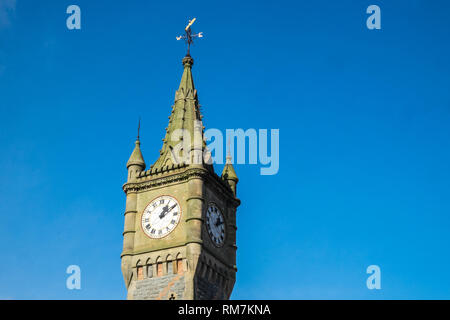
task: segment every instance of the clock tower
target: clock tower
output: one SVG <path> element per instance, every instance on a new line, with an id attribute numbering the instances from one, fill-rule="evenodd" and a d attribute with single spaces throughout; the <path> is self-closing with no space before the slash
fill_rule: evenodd
<path id="1" fill-rule="evenodd" d="M 175 98 L 159 157 L 147 170 L 145 162 L 141 152 L 139 134 L 132 153 L 127 163 L 128 174 L 127 181 L 123 186 L 126 197 L 126 207 L 124 216 L 123 249 L 121 256 L 121 267 L 127 291 L 127 299 L 154 299 L 158 300 L 171 299 L 229 299 L 234 286 L 236 270 L 236 210 L 241 201 L 236 197 L 237 177 L 229 156 L 220 177 L 216 174 L 210 161 L 203 161 L 208 153 L 204 139 L 204 129 L 197 95 L 192 76 L 193 60 L 189 54 L 183 58 L 183 73 L 179 87 L 175 94 Z M 196 137 L 200 137 L 200 143 L 195 143 Z M 194 137 L 191 144 L 189 137 Z"/>

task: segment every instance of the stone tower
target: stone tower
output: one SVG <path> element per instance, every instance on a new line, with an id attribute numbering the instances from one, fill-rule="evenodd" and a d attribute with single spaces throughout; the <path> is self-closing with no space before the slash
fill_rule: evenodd
<path id="1" fill-rule="evenodd" d="M 184 68 L 179 88 L 176 92 L 162 148 L 155 163 L 147 170 L 140 148 L 139 136 L 127 165 L 128 173 L 127 181 L 123 187 L 126 197 L 126 203 L 123 239 L 123 251 L 121 255 L 121 267 L 127 291 L 127 299 L 229 299 L 234 286 L 236 270 L 236 210 L 240 203 L 236 196 L 236 186 L 238 179 L 228 156 L 221 178 L 214 171 L 213 165 L 203 160 L 208 154 L 203 136 L 204 130 L 197 94 L 194 85 L 192 74 L 193 59 L 188 55 L 182 61 Z"/>

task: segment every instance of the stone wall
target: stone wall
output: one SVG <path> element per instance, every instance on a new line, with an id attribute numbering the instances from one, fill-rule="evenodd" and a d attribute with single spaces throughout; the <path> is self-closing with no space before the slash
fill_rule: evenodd
<path id="1" fill-rule="evenodd" d="M 224 295 L 222 288 L 216 285 L 211 283 L 207 280 L 202 277 L 197 277 L 196 300 L 225 300 L 226 298 Z"/>
<path id="2" fill-rule="evenodd" d="M 175 274 L 171 274 L 158 277 L 145 279 L 136 281 L 134 290 L 133 295 L 133 299 L 138 300 L 166 300 L 172 297 L 176 299 L 183 299 L 184 292 L 185 286 L 185 280 L 183 275 Z"/>

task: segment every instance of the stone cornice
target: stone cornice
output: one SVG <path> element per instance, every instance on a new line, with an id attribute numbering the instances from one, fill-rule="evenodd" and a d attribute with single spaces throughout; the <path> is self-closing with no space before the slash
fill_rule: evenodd
<path id="1" fill-rule="evenodd" d="M 193 167 L 188 167 L 183 171 L 179 171 L 172 173 L 169 171 L 164 174 L 151 176 L 149 177 L 145 176 L 134 182 L 128 182 L 123 185 L 123 189 L 125 193 L 134 192 L 140 192 L 165 185 L 187 181 L 194 178 L 199 178 L 209 182 L 220 192 L 227 195 L 229 199 L 233 204 L 236 207 L 240 205 L 240 200 L 234 197 L 233 193 L 223 180 L 220 179 L 216 174 L 212 173 L 205 168 Z"/>

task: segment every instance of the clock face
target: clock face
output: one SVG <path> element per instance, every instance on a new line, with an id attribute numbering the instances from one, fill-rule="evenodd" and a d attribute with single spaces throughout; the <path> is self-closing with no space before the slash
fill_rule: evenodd
<path id="1" fill-rule="evenodd" d="M 206 226 L 208 233 L 212 240 L 215 245 L 219 247 L 223 245 L 225 241 L 225 222 L 224 217 L 222 213 L 218 207 L 214 204 L 210 204 L 207 210 L 206 215 Z"/>
<path id="2" fill-rule="evenodd" d="M 168 196 L 160 196 L 152 201 L 145 209 L 142 215 L 142 228 L 147 235 L 151 238 L 155 238 L 156 239 L 164 237 L 171 233 L 179 223 L 181 215 L 181 207 L 175 198 Z"/>

